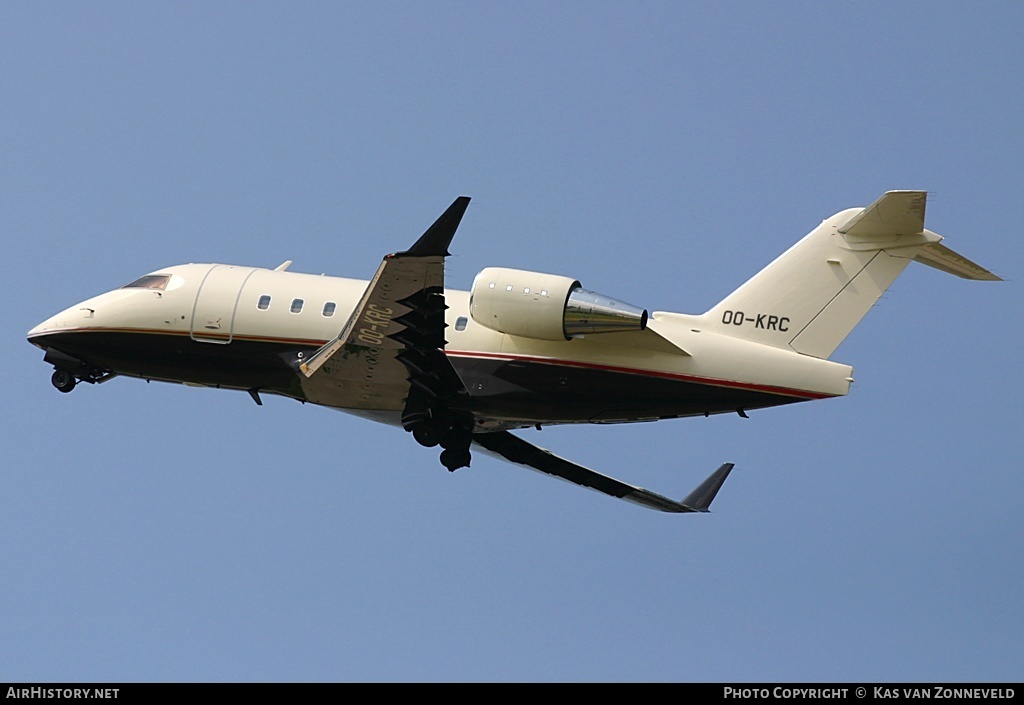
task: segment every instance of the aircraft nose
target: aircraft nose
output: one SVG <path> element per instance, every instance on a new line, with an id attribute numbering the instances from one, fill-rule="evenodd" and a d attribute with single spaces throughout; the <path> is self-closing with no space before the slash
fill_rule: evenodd
<path id="1" fill-rule="evenodd" d="M 33 344 L 45 349 L 46 348 L 45 339 L 55 331 L 64 326 L 61 323 L 61 314 L 45 320 L 37 325 L 27 332 L 26 336 L 29 343 Z"/>
<path id="2" fill-rule="evenodd" d="M 45 320 L 34 327 L 26 333 L 28 342 L 43 348 L 47 347 L 44 341 L 49 337 L 53 335 L 81 325 L 84 319 L 88 318 L 95 311 L 80 304 L 63 311 Z"/>
<path id="3" fill-rule="evenodd" d="M 34 337 L 37 337 L 47 331 L 46 326 L 44 321 L 28 331 L 27 338 L 30 342 Z"/>

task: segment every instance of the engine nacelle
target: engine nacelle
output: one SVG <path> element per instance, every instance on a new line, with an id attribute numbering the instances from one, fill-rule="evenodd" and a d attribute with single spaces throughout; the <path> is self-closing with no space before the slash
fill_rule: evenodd
<path id="1" fill-rule="evenodd" d="M 470 301 L 470 313 L 475 322 L 502 333 L 544 340 L 566 340 L 587 334 L 644 330 L 647 324 L 648 311 L 582 288 L 579 282 L 568 277 L 514 269 L 491 267 L 481 271 L 474 280 Z"/>

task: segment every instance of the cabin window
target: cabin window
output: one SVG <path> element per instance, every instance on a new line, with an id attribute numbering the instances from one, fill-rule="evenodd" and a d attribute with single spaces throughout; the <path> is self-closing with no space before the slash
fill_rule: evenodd
<path id="1" fill-rule="evenodd" d="M 463 331 L 467 328 L 468 321 L 467 317 L 458 317 L 455 324 L 455 331 Z"/>
<path id="2" fill-rule="evenodd" d="M 322 315 L 325 317 L 331 317 L 334 315 L 336 308 L 336 302 L 326 302 L 323 308 Z"/>
<path id="3" fill-rule="evenodd" d="M 506 286 L 506 291 L 512 291 L 513 289 L 513 285 L 510 284 Z"/>
<path id="4" fill-rule="evenodd" d="M 271 295 L 262 295 L 259 299 L 257 305 L 259 310 L 267 310 L 271 302 Z"/>
<path id="5" fill-rule="evenodd" d="M 165 290 L 172 275 L 146 275 L 122 287 L 123 288 L 139 288 L 155 290 Z"/>
<path id="6" fill-rule="evenodd" d="M 304 304 L 304 299 L 297 298 L 292 301 L 290 309 L 291 313 L 297 314 L 301 312 Z"/>

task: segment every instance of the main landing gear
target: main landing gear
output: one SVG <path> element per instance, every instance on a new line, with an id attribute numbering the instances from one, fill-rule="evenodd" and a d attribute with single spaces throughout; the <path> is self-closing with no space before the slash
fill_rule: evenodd
<path id="1" fill-rule="evenodd" d="M 471 454 L 469 449 L 472 441 L 472 424 L 458 420 L 446 419 L 442 416 L 432 416 L 418 422 L 409 429 L 418 443 L 426 447 L 435 447 L 439 445 L 444 449 L 440 455 L 440 463 L 451 472 L 461 468 L 470 466 Z"/>

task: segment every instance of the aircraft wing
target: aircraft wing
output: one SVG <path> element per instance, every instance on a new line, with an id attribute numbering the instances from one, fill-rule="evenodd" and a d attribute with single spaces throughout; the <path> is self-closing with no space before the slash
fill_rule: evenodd
<path id="1" fill-rule="evenodd" d="M 675 513 L 708 512 L 711 503 L 733 467 L 731 463 L 724 463 L 682 501 L 676 501 L 642 488 L 627 484 L 579 465 L 555 455 L 545 449 L 537 447 L 506 431 L 486 433 L 475 433 L 472 441 L 486 450 L 507 460 L 585 487 L 656 510 Z"/>
<path id="2" fill-rule="evenodd" d="M 449 402 L 466 390 L 444 352 L 445 340 L 444 257 L 471 199 L 460 196 L 409 250 L 386 256 L 339 335 L 296 366 L 306 399 L 318 403 L 364 411 L 369 415 L 401 412 L 402 426 L 415 433 L 424 421 L 443 420 L 452 430 L 445 436 L 442 463 L 451 470 L 468 465 L 470 441 L 498 457 L 591 489 L 650 508 L 673 513 L 706 512 L 734 465 L 723 464 L 683 500 L 677 501 L 590 470 L 537 447 L 508 432 L 472 433 L 473 419 L 465 412 L 452 412 Z M 446 462 L 445 454 L 454 451 L 465 454 Z"/>
<path id="3" fill-rule="evenodd" d="M 392 412 L 405 409 L 411 385 L 427 389 L 439 399 L 460 392 L 463 386 L 444 355 L 444 258 L 449 254 L 447 250 L 471 199 L 459 196 L 409 250 L 386 256 L 340 334 L 299 364 L 300 381 L 307 398 L 315 402 L 353 409 Z"/>

